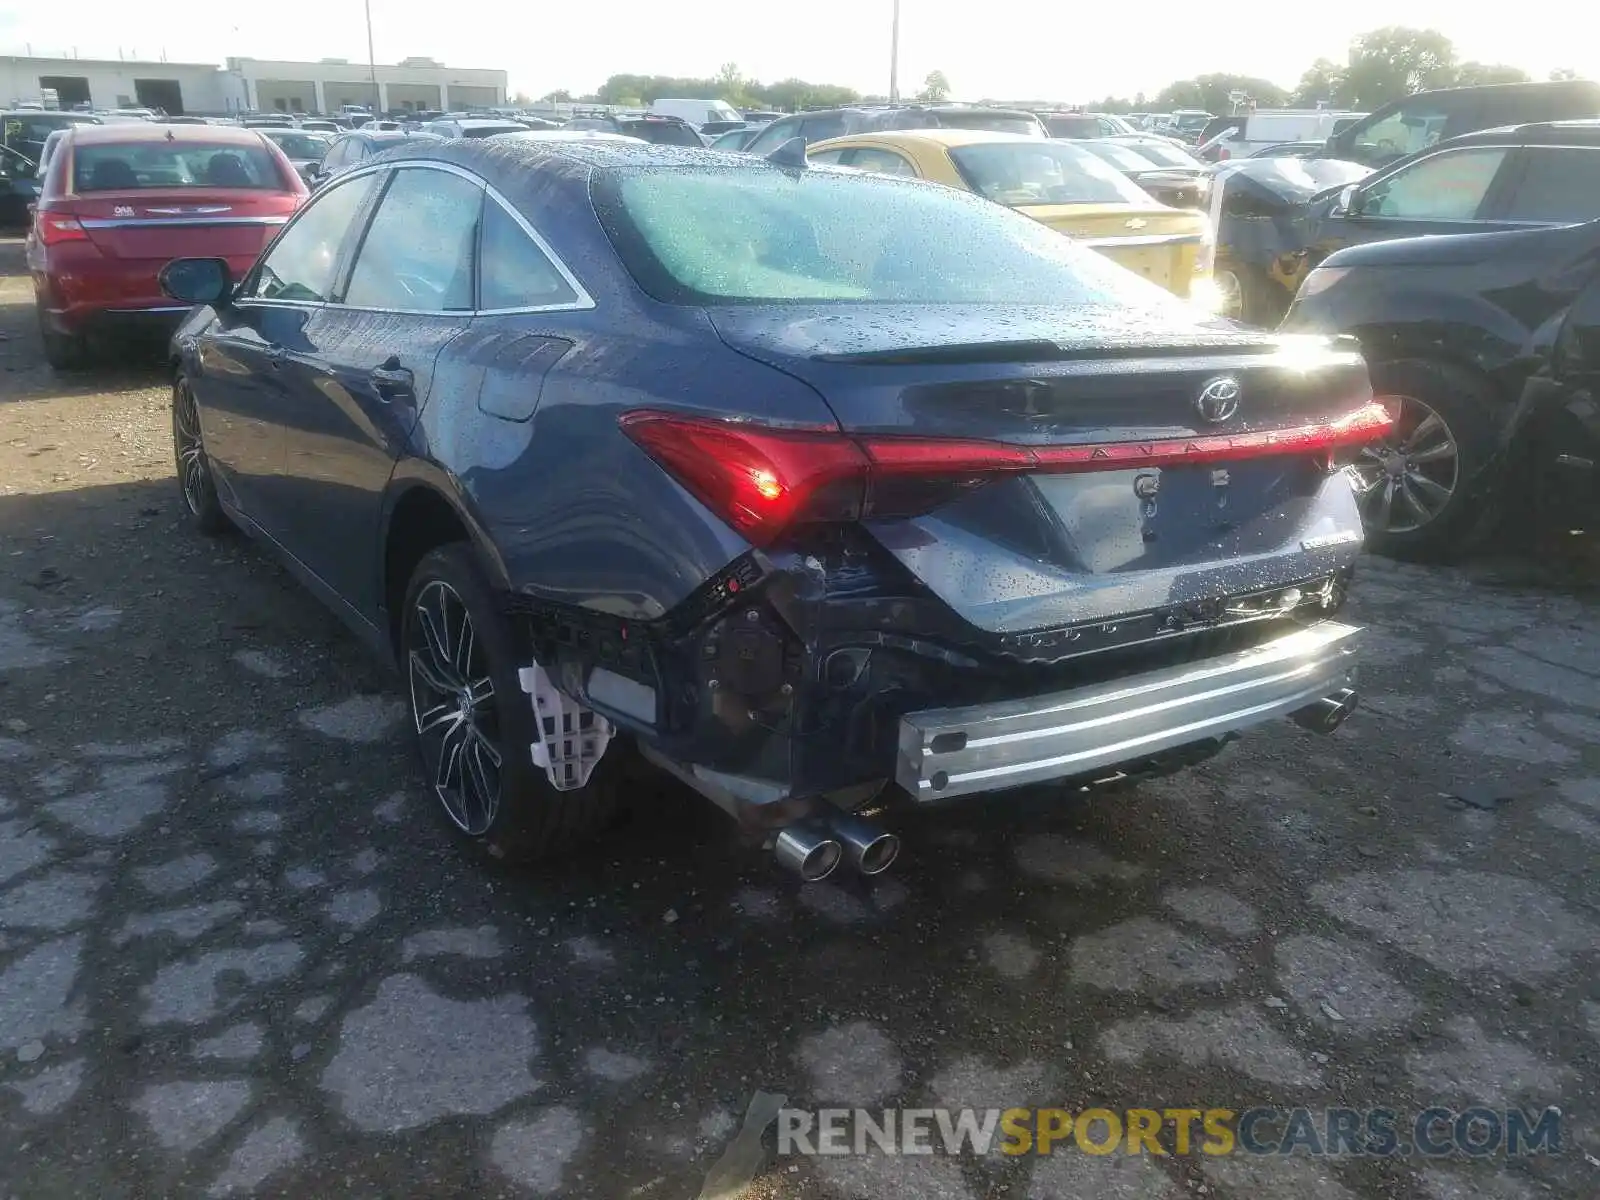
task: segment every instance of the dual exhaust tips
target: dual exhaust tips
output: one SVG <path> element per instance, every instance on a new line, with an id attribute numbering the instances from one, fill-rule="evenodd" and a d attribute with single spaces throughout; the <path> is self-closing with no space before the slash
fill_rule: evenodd
<path id="1" fill-rule="evenodd" d="M 888 869 L 898 856 L 900 845 L 898 837 L 859 817 L 839 812 L 788 826 L 778 834 L 774 850 L 779 863 L 805 881 L 812 882 L 827 878 L 844 860 L 864 876 L 878 875 Z"/>

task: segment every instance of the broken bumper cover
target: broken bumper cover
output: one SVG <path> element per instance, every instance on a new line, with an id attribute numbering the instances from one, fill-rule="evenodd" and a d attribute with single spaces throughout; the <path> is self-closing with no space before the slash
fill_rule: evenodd
<path id="1" fill-rule="evenodd" d="M 941 799 L 1084 775 L 1204 739 L 1219 737 L 1301 709 L 1345 685 L 1352 669 L 1360 628 L 1327 620 L 1246 650 L 1101 684 L 1032 698 L 911 713 L 900 720 L 896 774 L 898 783 L 917 800 Z"/>

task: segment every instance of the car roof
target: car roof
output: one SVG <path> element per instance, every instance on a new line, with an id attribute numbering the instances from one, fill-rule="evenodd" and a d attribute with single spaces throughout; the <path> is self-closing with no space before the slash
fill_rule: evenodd
<path id="1" fill-rule="evenodd" d="M 902 130 L 864 131 L 812 143 L 813 148 L 837 141 L 868 139 L 910 148 L 918 146 L 951 148 L 979 144 L 1003 143 L 1036 144 L 1048 140 L 1031 135 L 989 130 L 939 127 Z"/>
<path id="2" fill-rule="evenodd" d="M 650 143 L 639 139 L 511 137 L 487 139 L 418 139 L 388 150 L 372 161 L 379 164 L 412 161 L 442 161 L 468 168 L 493 181 L 515 185 L 519 190 L 528 183 L 529 175 L 544 168 L 566 173 L 596 174 L 626 168 L 701 167 L 724 171 L 736 169 L 793 172 L 758 156 L 732 156 L 700 146 Z"/>
<path id="3" fill-rule="evenodd" d="M 1448 140 L 1450 145 L 1463 145 L 1509 141 L 1530 145 L 1553 145 L 1574 144 L 1582 146 L 1600 146 L 1600 119 L 1577 119 L 1502 126 L 1470 132 Z"/>
<path id="4" fill-rule="evenodd" d="M 75 144 L 130 143 L 165 141 L 203 143 L 213 145 L 219 143 L 245 146 L 260 145 L 260 130 L 251 128 L 215 125 L 175 125 L 153 122 L 128 122 L 97 125 L 76 125 L 71 130 Z"/>

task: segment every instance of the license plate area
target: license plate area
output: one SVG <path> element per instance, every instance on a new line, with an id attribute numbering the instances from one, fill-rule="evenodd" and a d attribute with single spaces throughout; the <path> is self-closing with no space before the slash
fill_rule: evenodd
<path id="1" fill-rule="evenodd" d="M 1241 462 L 1033 476 L 1032 483 L 1057 524 L 1067 562 L 1077 569 L 1098 575 L 1154 569 L 1220 555 L 1267 551 L 1296 527 L 1313 493 L 1294 481 L 1306 473 L 1302 462 L 1255 460 Z"/>

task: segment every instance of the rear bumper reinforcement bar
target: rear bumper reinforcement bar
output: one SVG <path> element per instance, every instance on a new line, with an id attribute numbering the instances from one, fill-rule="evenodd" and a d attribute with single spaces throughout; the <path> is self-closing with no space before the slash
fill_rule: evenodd
<path id="1" fill-rule="evenodd" d="M 1236 731 L 1294 712 L 1343 687 L 1349 678 L 1361 629 L 1332 621 L 1286 634 L 1255 648 L 1084 688 L 1024 699 L 907 714 L 899 724 L 896 780 L 917 800 L 933 800 L 1082 775 L 1196 741 Z"/>

